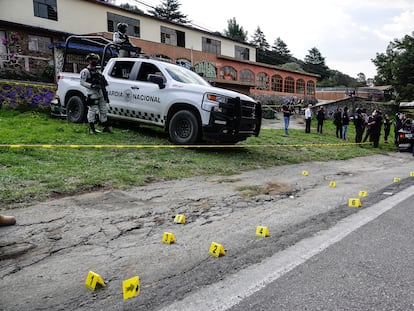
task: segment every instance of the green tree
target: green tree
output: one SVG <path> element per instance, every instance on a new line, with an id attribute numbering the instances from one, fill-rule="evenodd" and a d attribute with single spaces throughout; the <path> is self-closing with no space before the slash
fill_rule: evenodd
<path id="1" fill-rule="evenodd" d="M 269 50 L 270 46 L 266 39 L 265 35 L 259 26 L 258 26 L 254 33 L 250 42 L 251 44 L 255 45 L 257 49 L 261 51 L 265 51 Z"/>
<path id="2" fill-rule="evenodd" d="M 279 64 L 283 64 L 288 63 L 292 61 L 292 56 L 285 42 L 279 37 L 274 41 L 274 43 L 272 47 L 272 52 L 277 60 L 278 65 Z"/>
<path id="3" fill-rule="evenodd" d="M 399 95 L 401 100 L 414 100 L 414 94 L 414 37 L 406 34 L 402 39 L 396 39 L 388 45 L 386 53 L 377 54 L 376 58 L 372 60 L 377 68 L 377 76 L 374 77 L 376 85 L 393 85 Z"/>
<path id="4" fill-rule="evenodd" d="M 179 0 L 163 0 L 160 5 L 154 8 L 154 10 L 150 10 L 149 13 L 156 17 L 164 19 L 181 24 L 187 24 L 191 22 L 189 21 L 187 16 L 180 12 L 179 9 L 181 5 L 178 1 Z"/>
<path id="5" fill-rule="evenodd" d="M 224 34 L 225 36 L 238 41 L 242 42 L 246 42 L 247 40 L 248 32 L 244 31 L 243 27 L 238 24 L 235 17 L 232 17 L 234 18 L 228 20 L 228 25 L 227 29 L 224 30 Z"/>
<path id="6" fill-rule="evenodd" d="M 325 59 L 322 55 L 320 51 L 315 47 L 313 47 L 313 48 L 309 50 L 309 54 L 305 56 L 304 62 L 305 62 L 304 68 L 306 72 L 314 73 L 320 75 L 319 81 L 329 77 L 329 69 L 326 65 L 325 63 Z"/>
<path id="7" fill-rule="evenodd" d="M 139 9 L 136 5 L 131 5 L 127 3 L 122 3 L 124 4 L 120 4 L 120 8 L 122 8 L 130 11 L 136 13 L 144 13 L 143 11 Z"/>

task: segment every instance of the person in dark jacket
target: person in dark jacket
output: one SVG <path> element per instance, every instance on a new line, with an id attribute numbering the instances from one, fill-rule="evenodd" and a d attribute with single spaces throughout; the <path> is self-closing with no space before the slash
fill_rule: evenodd
<path id="1" fill-rule="evenodd" d="M 325 118 L 326 120 L 324 108 L 323 106 L 320 106 L 319 110 L 318 110 L 316 118 L 317 118 L 317 132 L 322 134 L 323 125 Z"/>
<path id="2" fill-rule="evenodd" d="M 353 120 L 355 127 L 356 134 L 355 137 L 355 142 L 357 143 L 361 143 L 365 126 L 365 120 L 362 114 L 362 110 L 359 108 L 358 108 L 354 117 Z"/>
<path id="3" fill-rule="evenodd" d="M 372 121 L 368 124 L 370 127 L 370 132 L 371 138 L 373 145 L 374 148 L 378 148 L 382 124 L 382 117 L 381 113 L 377 110 L 374 110 L 373 113 Z"/>
<path id="4" fill-rule="evenodd" d="M 342 139 L 342 112 L 341 108 L 338 108 L 334 114 L 333 121 L 333 122 L 336 127 L 336 137 Z"/>
<path id="5" fill-rule="evenodd" d="M 387 143 L 388 143 L 388 137 L 390 133 L 391 127 L 391 120 L 389 118 L 388 114 L 385 114 L 384 117 L 384 122 L 383 120 L 384 128 L 384 142 Z"/>

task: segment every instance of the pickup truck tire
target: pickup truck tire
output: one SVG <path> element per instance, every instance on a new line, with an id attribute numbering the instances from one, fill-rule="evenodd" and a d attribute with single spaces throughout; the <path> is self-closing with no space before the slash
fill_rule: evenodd
<path id="1" fill-rule="evenodd" d="M 198 141 L 200 130 L 200 126 L 196 116 L 195 117 L 194 113 L 188 110 L 180 110 L 175 113 L 172 117 L 169 124 L 169 132 L 170 140 L 175 144 L 183 145 L 188 144 L 193 144 Z"/>
<path id="2" fill-rule="evenodd" d="M 68 121 L 72 122 L 73 123 L 82 123 L 85 121 L 86 115 L 86 107 L 81 97 L 77 95 L 70 97 L 67 103 L 67 109 L 66 107 Z"/>

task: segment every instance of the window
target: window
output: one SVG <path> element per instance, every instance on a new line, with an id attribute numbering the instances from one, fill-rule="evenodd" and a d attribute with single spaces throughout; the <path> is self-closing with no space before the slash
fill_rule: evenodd
<path id="1" fill-rule="evenodd" d="M 273 76 L 272 77 L 272 83 L 271 87 L 272 91 L 279 92 L 283 92 L 283 78 L 279 75 L 275 75 Z"/>
<path id="2" fill-rule="evenodd" d="M 140 20 L 135 19 L 116 14 L 108 12 L 107 15 L 107 24 L 108 32 L 116 32 L 117 30 L 117 24 L 120 23 L 124 23 L 128 24 L 127 33 L 128 37 L 129 36 L 140 38 Z"/>
<path id="3" fill-rule="evenodd" d="M 160 72 L 161 72 L 158 67 L 151 63 L 143 62 L 141 64 L 137 78 L 138 81 L 148 81 L 148 75 L 150 74 L 154 74 Z"/>
<path id="4" fill-rule="evenodd" d="M 1 43 L 2 40 L 5 39 L 6 39 L 6 35 L 5 31 L 0 31 L 0 54 L 0 58 L 5 58 L 8 51 L 7 52 L 7 48 L 6 45 L 2 44 Z"/>
<path id="5" fill-rule="evenodd" d="M 256 87 L 259 90 L 269 90 L 269 77 L 267 73 L 263 72 L 260 72 L 257 74 Z"/>
<path id="6" fill-rule="evenodd" d="M 240 71 L 240 82 L 250 83 L 254 83 L 254 75 L 253 71 L 252 71 L 248 69 L 244 69 Z"/>
<path id="7" fill-rule="evenodd" d="M 235 46 L 235 58 L 244 60 L 248 60 L 250 59 L 249 55 L 249 51 L 250 52 L 248 48 L 237 46 Z"/>
<path id="8" fill-rule="evenodd" d="M 161 26 L 161 43 L 164 43 L 170 45 L 182 47 L 185 47 L 185 33 L 180 31 L 163 26 Z"/>
<path id="9" fill-rule="evenodd" d="M 305 94 L 305 81 L 302 79 L 298 79 L 296 83 L 296 93 L 299 94 Z"/>
<path id="10" fill-rule="evenodd" d="M 33 35 L 28 35 L 28 50 L 31 51 L 40 52 L 45 53 L 52 54 L 52 50 L 48 48 L 52 41 L 50 37 L 45 37 Z"/>
<path id="11" fill-rule="evenodd" d="M 307 91 L 307 95 L 315 95 L 315 83 L 312 81 L 308 81 L 307 84 L 307 88 L 306 86 Z"/>
<path id="12" fill-rule="evenodd" d="M 126 62 L 118 61 L 120 62 L 116 62 L 110 74 L 110 76 L 111 76 L 115 78 L 125 79 L 129 79 L 130 75 L 130 74 L 135 63 L 136 62 Z"/>
<path id="13" fill-rule="evenodd" d="M 221 68 L 220 73 L 220 77 L 221 79 L 230 80 L 237 80 L 237 72 L 233 67 L 229 66 L 224 66 L 226 67 Z"/>
<path id="14" fill-rule="evenodd" d="M 294 79 L 292 77 L 288 77 L 286 78 L 285 79 L 284 92 L 287 93 L 294 93 Z"/>
<path id="15" fill-rule="evenodd" d="M 221 43 L 220 41 L 204 37 L 202 37 L 202 51 L 204 52 L 211 53 L 219 55 L 221 54 Z"/>
<path id="16" fill-rule="evenodd" d="M 58 20 L 57 13 L 57 0 L 33 0 L 34 13 L 34 17 L 35 16 L 48 19 L 57 21 Z"/>

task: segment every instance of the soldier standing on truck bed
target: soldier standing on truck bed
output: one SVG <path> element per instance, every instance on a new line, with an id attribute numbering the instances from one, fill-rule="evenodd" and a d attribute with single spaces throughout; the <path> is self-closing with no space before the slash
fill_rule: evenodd
<path id="1" fill-rule="evenodd" d="M 87 97 L 86 101 L 88 108 L 87 118 L 90 127 L 88 132 L 91 134 L 95 134 L 99 132 L 95 128 L 96 114 L 99 114 L 99 119 L 103 127 L 103 132 L 112 133 L 108 125 L 107 115 L 109 100 L 106 88 L 108 84 L 105 78 L 97 67 L 98 62 L 100 58 L 98 54 L 91 53 L 86 56 L 86 59 L 89 65 L 80 72 L 80 84 L 86 88 L 87 88 Z"/>

